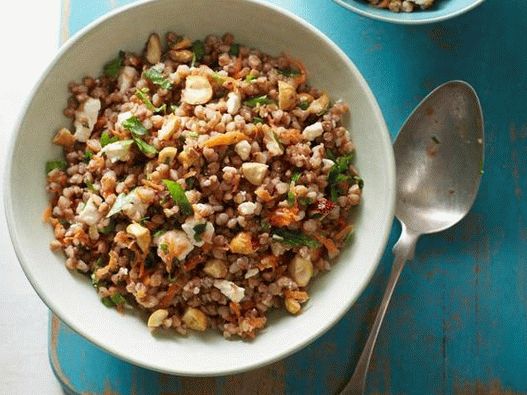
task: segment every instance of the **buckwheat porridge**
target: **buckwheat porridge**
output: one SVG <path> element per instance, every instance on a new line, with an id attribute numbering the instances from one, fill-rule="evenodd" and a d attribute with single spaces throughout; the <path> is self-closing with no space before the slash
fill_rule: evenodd
<path id="1" fill-rule="evenodd" d="M 73 121 L 72 129 L 61 128 L 52 141 L 64 148 L 64 158 L 48 162 L 46 168 L 50 205 L 43 216 L 55 229 L 51 249 L 65 253 L 67 268 L 87 274 L 104 304 L 120 311 L 133 307 L 145 311 L 149 328 L 172 328 L 181 334 L 215 328 L 228 337 L 253 338 L 266 324 L 267 311 L 282 307 L 295 316 L 309 298 L 308 287 L 313 276 L 328 269 L 353 232 L 349 217 L 360 202 L 363 183 L 352 163 L 354 146 L 341 121 L 349 107 L 307 84 L 304 64 L 283 54 L 275 57 L 236 43 L 231 33 L 195 41 L 171 32 L 162 41 L 157 34 L 151 34 L 142 53 L 123 52 L 104 66 L 104 73 L 97 78 L 85 77 L 81 83 L 69 83 L 71 95 L 64 113 Z"/>
<path id="2" fill-rule="evenodd" d="M 371 4 L 379 8 L 385 8 L 391 11 L 396 12 L 412 12 L 420 9 L 423 10 L 430 8 L 435 2 L 435 0 L 366 0 Z"/>

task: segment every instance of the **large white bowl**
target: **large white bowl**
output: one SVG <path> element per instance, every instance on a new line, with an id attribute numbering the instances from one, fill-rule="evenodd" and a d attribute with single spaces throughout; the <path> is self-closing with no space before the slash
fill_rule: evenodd
<path id="1" fill-rule="evenodd" d="M 311 342 L 326 331 L 342 317 L 364 289 L 376 268 L 386 243 L 394 213 L 395 167 L 389 134 L 377 103 L 361 74 L 341 50 L 325 36 L 307 23 L 288 12 L 268 4 L 255 1 L 225 0 L 161 0 L 135 4 L 109 14 L 91 24 L 64 45 L 35 88 L 27 103 L 10 145 L 7 163 L 5 203 L 7 220 L 13 244 L 23 270 L 40 297 L 59 318 L 84 337 L 118 357 L 144 367 L 173 374 L 204 376 L 235 373 L 268 364 L 290 354 Z M 155 336 L 150 333 L 142 320 L 131 314 L 122 315 L 104 307 L 87 279 L 65 269 L 63 255 L 50 252 L 49 243 L 52 239 L 52 230 L 40 220 L 48 199 L 45 190 L 44 164 L 47 160 L 58 157 L 62 152 L 50 143 L 55 131 L 69 122 L 61 115 L 68 96 L 67 83 L 87 75 L 98 75 L 103 64 L 114 57 L 119 49 L 140 51 L 152 30 L 163 33 L 169 30 L 180 32 L 194 38 L 201 38 L 210 33 L 232 32 L 238 41 L 275 54 L 284 51 L 305 62 L 312 84 L 325 90 L 335 99 L 341 99 L 350 104 L 351 116 L 346 123 L 357 146 L 356 164 L 365 180 L 364 197 L 357 220 L 356 235 L 353 245 L 343 252 L 333 270 L 314 281 L 311 290 L 311 299 L 302 315 L 294 317 L 283 314 L 274 314 L 267 328 L 252 342 L 228 341 L 216 333 L 187 336 Z"/>

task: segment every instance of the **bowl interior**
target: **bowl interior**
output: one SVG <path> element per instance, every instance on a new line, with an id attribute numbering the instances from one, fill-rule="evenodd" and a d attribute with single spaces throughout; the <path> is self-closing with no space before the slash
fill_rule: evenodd
<path id="1" fill-rule="evenodd" d="M 33 92 L 10 148 L 7 167 L 6 214 L 15 249 L 26 275 L 45 303 L 67 324 L 82 335 L 117 356 L 144 367 L 175 374 L 192 375 L 213 375 L 231 373 L 260 366 L 292 353 L 324 332 L 344 314 L 366 285 L 376 267 L 385 245 L 393 216 L 394 198 L 394 163 L 392 149 L 385 124 L 376 102 L 365 82 L 352 64 L 338 48 L 310 26 L 291 15 L 271 6 L 252 1 L 220 0 L 177 1 L 160 0 L 135 5 L 109 15 L 91 25 L 64 46 Z M 87 75 L 98 76 L 103 64 L 114 57 L 119 49 L 140 51 L 149 33 L 153 31 L 163 33 L 170 30 L 196 38 L 212 33 L 232 32 L 238 41 L 275 54 L 284 51 L 304 61 L 308 69 L 311 83 L 327 91 L 333 99 L 341 99 L 350 104 L 352 114 L 347 125 L 358 148 L 356 164 L 365 180 L 364 201 L 359 212 L 355 242 L 342 254 L 333 270 L 314 281 L 312 288 L 312 298 L 303 314 L 297 317 L 276 315 L 256 340 L 251 342 L 227 341 L 215 333 L 188 336 L 155 336 L 150 333 L 141 319 L 131 314 L 121 315 L 103 306 L 86 278 L 69 272 L 64 265 L 64 256 L 50 252 L 48 245 L 52 238 L 52 231 L 41 219 L 47 200 L 44 171 L 45 161 L 61 156 L 60 149 L 50 143 L 57 128 L 70 125 L 62 113 L 68 96 L 67 83 Z M 216 18 L 209 18 L 212 9 Z M 252 23 L 240 23 L 241 19 Z"/>
<path id="2" fill-rule="evenodd" d="M 468 11 L 483 2 L 485 0 L 437 0 L 433 7 L 427 10 L 423 11 L 418 10 L 411 13 L 395 13 L 385 9 L 380 9 L 372 6 L 364 0 L 333 0 L 341 5 L 364 16 L 372 17 L 372 18 L 396 23 L 409 24 L 416 24 L 436 22 L 454 17 Z"/>

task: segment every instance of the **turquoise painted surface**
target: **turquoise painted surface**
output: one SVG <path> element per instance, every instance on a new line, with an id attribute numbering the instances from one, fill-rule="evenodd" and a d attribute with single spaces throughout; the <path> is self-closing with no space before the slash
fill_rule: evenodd
<path id="1" fill-rule="evenodd" d="M 527 163 L 527 8 L 524 0 L 489 0 L 469 14 L 440 24 L 410 27 L 391 25 L 357 16 L 327 0 L 272 0 L 314 24 L 338 44 L 360 68 L 377 98 L 393 137 L 416 104 L 434 87 L 449 79 L 464 79 L 471 83 L 480 94 L 485 113 L 487 139 L 485 174 L 478 199 L 471 214 L 455 228 L 441 234 L 423 238 L 418 245 L 416 259 L 405 268 L 380 335 L 368 378 L 368 394 L 474 394 L 527 393 L 527 204 L 525 199 Z M 112 358 L 62 326 L 56 330 L 56 350 L 51 349 L 54 362 L 75 392 L 101 393 L 110 389 L 119 394 L 202 393 L 254 393 L 323 394 L 336 392 L 349 376 L 360 352 L 384 287 L 391 263 L 391 253 L 387 250 L 371 285 L 341 322 L 315 343 L 280 363 L 243 375 L 213 379 L 192 379 L 163 376 L 138 368 Z M 70 33 L 74 32 L 111 8 L 112 4 L 122 5 L 128 1 L 71 0 Z M 393 245 L 400 229 L 395 224 L 389 246 Z"/>

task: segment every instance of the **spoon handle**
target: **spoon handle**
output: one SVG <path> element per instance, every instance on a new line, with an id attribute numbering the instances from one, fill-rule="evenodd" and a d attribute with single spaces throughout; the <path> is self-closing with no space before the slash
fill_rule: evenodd
<path id="1" fill-rule="evenodd" d="M 393 248 L 393 252 L 395 256 L 387 286 L 380 305 L 377 314 L 366 343 L 357 364 L 354 372 L 350 380 L 339 395 L 361 395 L 365 393 L 366 377 L 370 361 L 376 341 L 386 312 L 394 290 L 401 273 L 407 260 L 413 259 L 415 247 L 419 235 L 408 231 L 405 225 L 402 223 L 402 231 L 399 239 Z"/>

